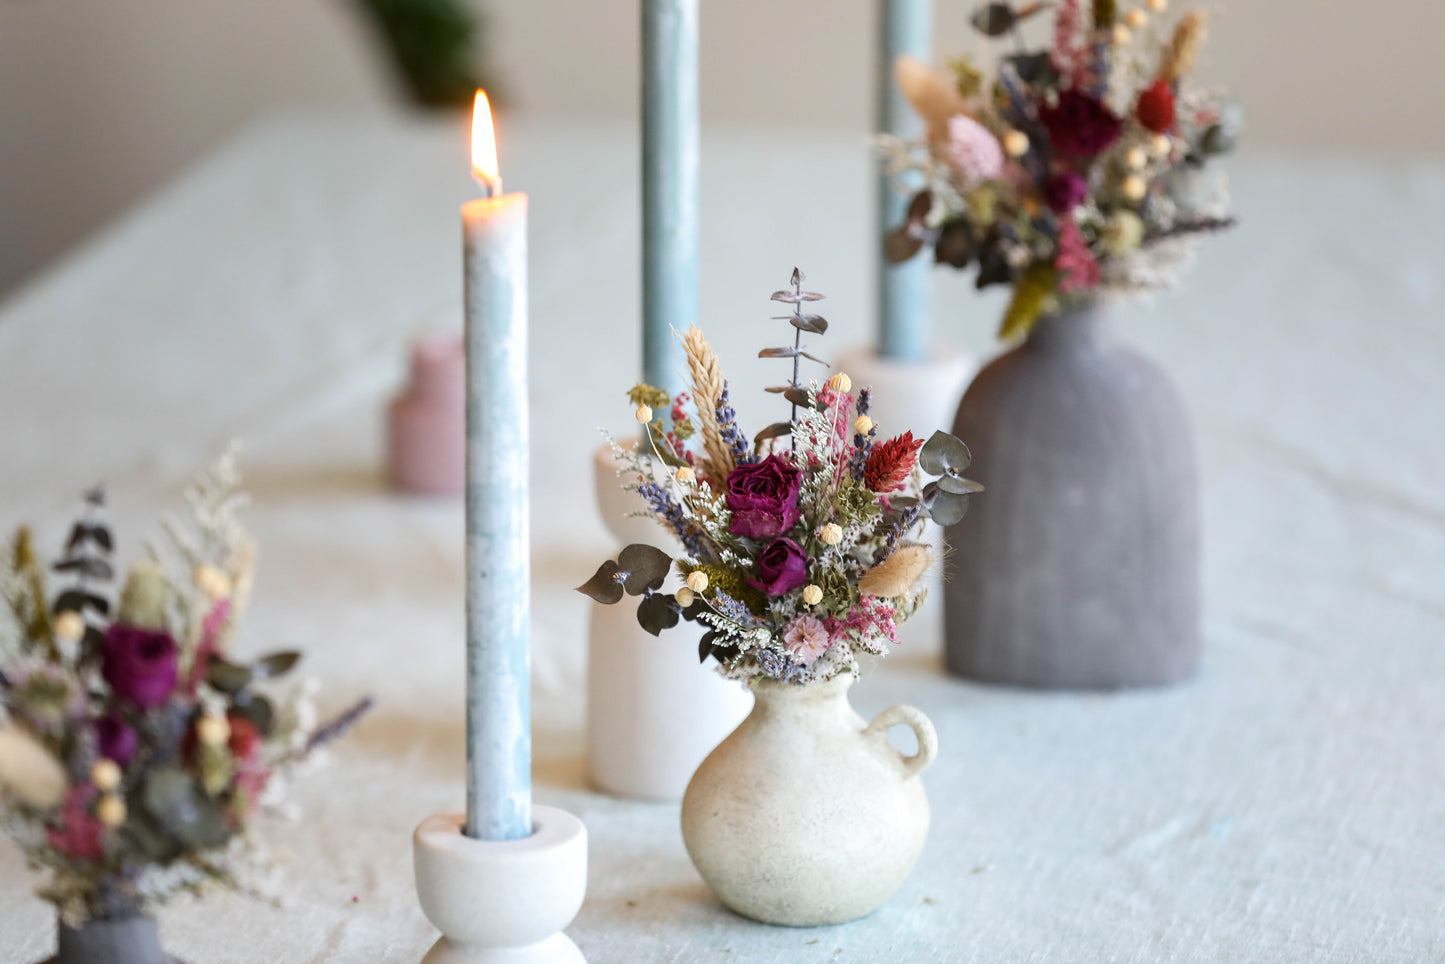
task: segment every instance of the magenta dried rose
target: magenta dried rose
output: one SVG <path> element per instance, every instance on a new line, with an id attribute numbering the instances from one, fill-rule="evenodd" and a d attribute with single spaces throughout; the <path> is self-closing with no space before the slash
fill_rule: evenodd
<path id="1" fill-rule="evenodd" d="M 1041 107 L 1038 117 L 1048 132 L 1055 153 L 1066 158 L 1086 158 L 1095 156 L 1113 144 L 1122 132 L 1122 121 L 1108 110 L 1103 101 L 1075 89 L 1060 92 L 1056 105 Z"/>
<path id="2" fill-rule="evenodd" d="M 175 688 L 178 674 L 178 654 L 176 645 L 168 634 L 115 623 L 108 631 L 102 651 L 102 674 L 117 698 L 131 702 L 143 709 L 151 709 L 163 705 Z"/>
<path id="3" fill-rule="evenodd" d="M 734 468 L 727 478 L 726 504 L 733 515 L 729 530 L 733 534 L 746 538 L 763 539 L 778 536 L 790 529 L 799 519 L 798 501 L 800 486 L 800 472 L 778 455 L 770 455 L 761 462 Z"/>
<path id="4" fill-rule="evenodd" d="M 138 734 L 118 713 L 108 713 L 95 720 L 94 727 L 99 755 L 123 767 L 130 761 L 138 747 Z"/>
<path id="5" fill-rule="evenodd" d="M 773 540 L 755 559 L 759 578 L 750 578 L 746 580 L 749 585 L 771 596 L 784 595 L 802 586 L 807 580 L 807 554 L 793 539 L 784 537 Z"/>

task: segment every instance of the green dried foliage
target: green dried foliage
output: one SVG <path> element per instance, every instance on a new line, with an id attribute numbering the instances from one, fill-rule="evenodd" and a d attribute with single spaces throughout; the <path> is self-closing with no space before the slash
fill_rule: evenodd
<path id="1" fill-rule="evenodd" d="M 669 395 L 664 391 L 647 384 L 639 382 L 627 391 L 627 397 L 634 407 L 645 405 L 655 410 L 664 410 L 670 405 Z"/>
<path id="2" fill-rule="evenodd" d="M 53 655 L 57 654 L 48 608 L 44 574 L 34 550 L 33 535 L 28 527 L 20 527 L 14 536 L 9 563 L 14 579 L 5 590 L 6 602 L 23 634 L 28 648 L 42 648 Z"/>
<path id="3" fill-rule="evenodd" d="M 1104 29 L 1112 27 L 1116 21 L 1118 12 L 1116 0 L 1093 0 L 1092 7 L 1093 21 L 1097 29 Z"/>
<path id="4" fill-rule="evenodd" d="M 1037 263 L 1028 267 L 1015 283 L 1012 299 L 1005 312 L 998 336 L 1005 341 L 1023 337 L 1029 333 L 1052 299 L 1057 287 L 1057 271 L 1051 264 Z"/>
<path id="5" fill-rule="evenodd" d="M 477 9 L 458 0 L 358 0 L 358 8 L 373 22 L 411 99 L 419 105 L 431 107 L 462 107 L 470 104 L 477 87 L 490 87 L 476 63 L 483 25 Z"/>
<path id="6" fill-rule="evenodd" d="M 984 74 L 974 66 L 971 58 L 965 55 L 955 58 L 949 62 L 949 67 L 954 75 L 956 85 L 959 92 L 965 99 L 971 99 L 979 95 L 984 87 Z"/>

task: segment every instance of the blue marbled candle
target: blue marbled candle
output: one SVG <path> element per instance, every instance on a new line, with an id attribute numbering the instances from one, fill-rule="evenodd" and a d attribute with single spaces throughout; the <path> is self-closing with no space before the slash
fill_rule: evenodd
<path id="1" fill-rule="evenodd" d="M 518 840 L 532 833 L 531 778 L 529 613 L 530 609 L 527 365 L 527 195 L 516 193 L 469 202 L 462 208 L 465 247 L 466 441 L 467 792 L 466 835 L 483 840 Z"/>
<path id="2" fill-rule="evenodd" d="M 887 176 L 879 175 L 876 203 L 876 229 L 870 241 L 874 248 L 876 265 L 879 354 L 885 358 L 903 361 L 921 361 L 927 357 L 930 338 L 930 308 L 931 260 L 925 253 L 898 265 L 889 265 L 883 255 L 884 234 L 902 223 L 909 199 L 894 189 Z M 876 111 L 876 130 L 915 140 L 923 131 L 922 123 L 894 82 L 894 63 L 900 55 L 910 55 L 926 62 L 932 59 L 933 0 L 880 0 L 879 42 Z"/>
<path id="3" fill-rule="evenodd" d="M 672 330 L 685 331 L 698 317 L 699 110 L 698 105 L 698 0 L 642 0 L 642 51 L 643 381 L 674 394 L 681 388 L 681 362 Z"/>

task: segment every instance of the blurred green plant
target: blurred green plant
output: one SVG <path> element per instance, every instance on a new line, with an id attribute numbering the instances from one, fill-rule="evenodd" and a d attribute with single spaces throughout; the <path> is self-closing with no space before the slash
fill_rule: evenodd
<path id="1" fill-rule="evenodd" d="M 492 80 L 481 64 L 481 50 L 485 24 L 480 12 L 462 0 L 355 0 L 379 33 L 410 99 L 419 106 L 440 108 L 470 105 L 476 88 L 485 87 L 492 93 Z"/>

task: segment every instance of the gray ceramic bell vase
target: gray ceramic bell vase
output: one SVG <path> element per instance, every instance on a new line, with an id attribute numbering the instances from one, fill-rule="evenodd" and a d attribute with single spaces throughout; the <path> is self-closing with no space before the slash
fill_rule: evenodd
<path id="1" fill-rule="evenodd" d="M 77 929 L 60 922 L 57 928 L 57 954 L 42 964 L 183 964 L 163 951 L 157 923 L 153 918 L 138 915 L 110 920 L 91 920 Z"/>
<path id="2" fill-rule="evenodd" d="M 919 775 L 936 757 L 937 739 L 930 721 L 913 707 L 893 706 L 867 724 L 852 708 L 846 696 L 854 678 L 849 673 L 824 683 L 799 685 L 761 678 L 753 683 L 755 706 L 747 718 L 701 764 L 686 790 L 680 815 L 686 849 L 703 879 L 725 905 L 741 915 L 766 923 L 794 926 L 836 925 L 867 915 L 884 904 L 903 883 L 921 855 L 929 825 L 929 807 Z M 919 746 L 915 756 L 903 755 L 888 742 L 887 731 L 896 724 L 913 728 Z"/>
<path id="3" fill-rule="evenodd" d="M 971 383 L 959 407 L 952 432 L 970 446 L 974 457 L 969 475 L 986 486 L 962 521 L 947 529 L 952 573 L 945 587 L 946 663 L 953 674 L 986 682 L 1057 689 L 1110 689 L 1170 684 L 1192 676 L 1198 664 L 1200 598 L 1198 496 L 1194 436 L 1182 401 L 1162 369 L 1115 337 L 1105 308 L 1086 306 L 1041 319 L 1025 342 L 988 364 Z"/>

